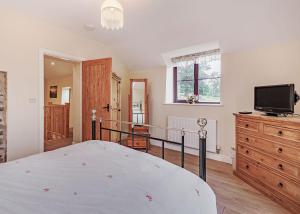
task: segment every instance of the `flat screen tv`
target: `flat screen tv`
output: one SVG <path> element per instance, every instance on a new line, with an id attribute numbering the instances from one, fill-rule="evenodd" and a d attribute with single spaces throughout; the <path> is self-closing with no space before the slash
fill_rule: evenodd
<path id="1" fill-rule="evenodd" d="M 275 116 L 281 114 L 285 115 L 294 113 L 294 107 L 299 98 L 295 90 L 295 85 L 293 84 L 287 84 L 283 85 L 263 86 L 255 87 L 255 102 L 254 106 L 255 110 L 264 112 L 268 114 L 269 115 L 273 115 Z"/>

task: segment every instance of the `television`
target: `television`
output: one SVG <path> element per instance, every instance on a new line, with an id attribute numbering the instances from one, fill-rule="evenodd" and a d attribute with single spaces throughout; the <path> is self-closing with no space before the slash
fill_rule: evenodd
<path id="1" fill-rule="evenodd" d="M 297 94 L 295 90 L 295 85 L 293 84 L 287 84 L 283 85 L 263 86 L 255 87 L 255 95 L 254 108 L 255 110 L 264 112 L 268 115 L 277 116 L 281 114 L 284 115 L 293 114 L 294 112 L 294 107 L 298 100 L 299 100 L 299 96 Z"/>

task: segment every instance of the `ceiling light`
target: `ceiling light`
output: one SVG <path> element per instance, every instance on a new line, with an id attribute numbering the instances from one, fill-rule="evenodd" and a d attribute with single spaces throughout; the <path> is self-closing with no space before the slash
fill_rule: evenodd
<path id="1" fill-rule="evenodd" d="M 101 23 L 102 27 L 107 29 L 110 30 L 117 30 L 123 28 L 124 23 L 124 19 L 123 8 L 121 4 L 116 0 L 105 0 L 102 5 L 101 8 Z"/>

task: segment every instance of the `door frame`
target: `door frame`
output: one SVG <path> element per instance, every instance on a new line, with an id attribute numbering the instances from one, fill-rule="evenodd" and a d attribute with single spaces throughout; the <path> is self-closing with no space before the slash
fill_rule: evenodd
<path id="1" fill-rule="evenodd" d="M 38 110 L 39 114 L 38 119 L 39 128 L 38 138 L 37 143 L 38 141 L 37 149 L 40 153 L 44 152 L 44 88 L 45 90 L 44 81 L 44 58 L 45 56 L 49 56 L 63 59 L 68 60 L 75 62 L 80 63 L 80 103 L 82 103 L 82 61 L 85 61 L 86 59 L 82 57 L 74 56 L 66 54 L 61 52 L 49 50 L 48 49 L 40 48 L 39 51 L 39 85 L 38 104 L 39 102 Z M 82 105 L 80 105 L 80 139 L 82 136 Z"/>
<path id="2" fill-rule="evenodd" d="M 114 72 L 112 72 L 112 79 L 116 80 L 117 82 L 118 80 L 119 88 L 119 97 L 120 95 L 119 100 L 119 107 L 121 110 L 121 102 L 122 98 L 121 93 L 121 86 L 122 78 L 119 76 Z M 120 117 L 120 121 L 122 117 L 122 112 L 120 111 L 119 115 Z M 112 83 L 111 85 L 111 93 L 112 91 Z M 112 101 L 112 96 L 111 99 L 111 104 L 113 100 Z"/>
<path id="3" fill-rule="evenodd" d="M 121 85 L 122 79 L 117 73 L 113 72 L 112 71 L 112 75 L 111 79 L 113 82 L 113 80 L 117 81 L 118 87 L 118 94 L 119 92 L 118 96 L 120 97 L 118 97 L 119 101 L 119 109 L 121 109 L 121 102 L 122 98 L 121 93 Z M 111 81 L 111 105 L 113 102 L 113 98 L 112 94 L 113 90 L 113 85 Z M 119 116 L 118 120 L 121 121 L 122 119 L 122 111 L 118 112 L 118 118 Z M 111 113 L 111 119 L 112 117 L 112 111 Z M 123 126 L 118 123 L 120 126 L 121 127 Z"/>

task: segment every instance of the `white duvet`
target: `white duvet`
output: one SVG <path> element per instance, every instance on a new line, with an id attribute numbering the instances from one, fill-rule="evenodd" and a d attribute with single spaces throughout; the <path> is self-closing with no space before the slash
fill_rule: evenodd
<path id="1" fill-rule="evenodd" d="M 74 145 L 50 152 L 40 154 L 0 165 L 0 214 L 49 214 L 67 213 L 74 214 L 172 214 L 216 214 L 216 201 L 214 193 L 208 185 L 195 175 L 179 167 L 153 156 L 112 143 L 97 141 L 91 141 Z"/>

